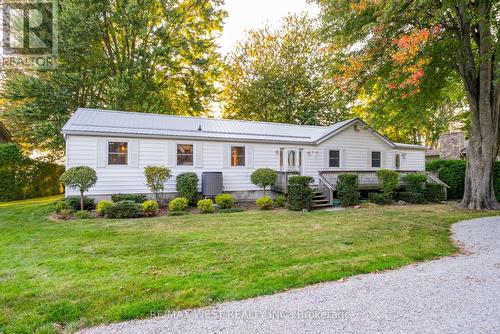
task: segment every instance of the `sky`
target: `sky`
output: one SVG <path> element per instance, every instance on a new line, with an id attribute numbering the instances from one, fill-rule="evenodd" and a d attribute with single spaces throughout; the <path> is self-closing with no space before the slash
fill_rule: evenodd
<path id="1" fill-rule="evenodd" d="M 309 4 L 304 0 L 225 0 L 224 9 L 229 13 L 225 20 L 224 29 L 222 34 L 218 39 L 219 51 L 224 55 L 230 52 L 237 41 L 242 40 L 245 36 L 245 31 L 247 30 L 261 27 L 266 24 L 272 27 L 279 27 L 282 18 L 286 16 L 290 13 L 297 13 L 305 11 L 313 15 L 317 14 L 319 10 L 316 4 Z"/>

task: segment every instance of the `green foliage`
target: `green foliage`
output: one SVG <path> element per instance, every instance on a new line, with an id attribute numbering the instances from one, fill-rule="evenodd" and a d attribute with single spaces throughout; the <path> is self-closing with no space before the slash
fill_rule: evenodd
<path id="1" fill-rule="evenodd" d="M 135 203 L 139 203 L 139 204 L 144 202 L 147 200 L 147 196 L 144 194 L 112 194 L 111 198 L 113 202 L 128 201 L 134 201 Z"/>
<path id="2" fill-rule="evenodd" d="M 198 195 L 198 182 L 199 180 L 197 174 L 193 172 L 185 172 L 177 175 L 176 180 L 176 188 L 178 196 L 181 197 L 187 198 L 189 202 L 189 205 L 195 205 Z"/>
<path id="3" fill-rule="evenodd" d="M 153 200 L 148 200 L 141 203 L 141 209 L 143 213 L 147 216 L 154 216 L 158 213 L 159 209 L 159 206 L 157 202 Z"/>
<path id="4" fill-rule="evenodd" d="M 163 204 L 165 200 L 165 195 L 164 191 L 165 187 L 165 183 L 168 181 L 171 176 L 171 171 L 169 168 L 162 166 L 150 166 L 152 165 L 144 167 L 144 173 L 146 181 L 146 185 L 155 196 L 156 200 L 159 204 Z"/>
<path id="5" fill-rule="evenodd" d="M 421 192 L 415 192 L 405 191 L 407 192 L 402 192 L 398 194 L 398 198 L 403 201 L 408 203 L 417 204 L 421 204 L 426 202 L 425 197 L 423 193 Z"/>
<path id="6" fill-rule="evenodd" d="M 197 206 L 201 213 L 213 213 L 214 211 L 214 204 L 212 200 L 213 199 L 202 199 L 197 202 Z"/>
<path id="7" fill-rule="evenodd" d="M 440 179 L 450 187 L 447 191 L 449 199 L 460 199 L 463 197 L 464 189 L 464 185 L 466 166 L 466 161 L 460 160 L 435 160 L 426 163 L 426 170 L 431 171 L 437 171 Z"/>
<path id="8" fill-rule="evenodd" d="M 106 209 L 113 205 L 113 202 L 108 200 L 102 200 L 100 201 L 99 201 L 96 207 L 96 213 L 102 216 L 105 215 Z"/>
<path id="9" fill-rule="evenodd" d="M 64 201 L 68 203 L 70 205 L 72 209 L 76 211 L 81 210 L 81 200 L 80 196 L 69 196 L 65 198 L 64 197 Z M 88 211 L 94 210 L 96 206 L 95 207 L 95 202 L 93 198 L 84 196 L 83 199 L 83 210 Z"/>
<path id="10" fill-rule="evenodd" d="M 222 209 L 229 209 L 233 207 L 234 202 L 234 198 L 232 195 L 228 194 L 220 194 L 215 197 L 215 201 L 219 208 Z"/>
<path id="11" fill-rule="evenodd" d="M 81 210 L 84 210 L 83 196 L 84 192 L 88 191 L 97 181 L 97 176 L 95 170 L 90 167 L 86 166 L 80 166 L 76 167 L 73 167 L 67 170 L 61 175 L 60 179 L 67 187 L 71 188 L 76 189 L 80 192 L 81 204 Z"/>
<path id="12" fill-rule="evenodd" d="M 70 210 L 72 209 L 71 205 L 67 202 L 63 200 L 56 202 L 54 206 L 54 210 L 56 213 L 60 213 L 64 210 Z"/>
<path id="13" fill-rule="evenodd" d="M 235 208 L 224 209 L 220 209 L 216 212 L 221 213 L 234 213 L 246 211 L 242 208 L 233 207 Z"/>
<path id="14" fill-rule="evenodd" d="M 251 175 L 251 182 L 256 185 L 262 188 L 264 192 L 264 196 L 265 195 L 266 187 L 270 187 L 275 185 L 277 178 L 277 173 L 275 170 L 268 168 L 262 168 L 255 170 Z"/>
<path id="15" fill-rule="evenodd" d="M 288 178 L 288 209 L 294 211 L 300 211 L 304 209 L 311 210 L 313 206 L 313 198 L 314 194 L 312 190 L 309 185 L 313 182 L 313 178 L 308 176 L 293 176 Z"/>
<path id="16" fill-rule="evenodd" d="M 373 203 L 381 205 L 391 204 L 393 201 L 393 194 L 391 193 L 381 193 L 371 192 L 373 193 L 369 193 L 368 197 L 370 202 Z"/>
<path id="17" fill-rule="evenodd" d="M 273 200 L 268 196 L 262 196 L 256 200 L 256 205 L 262 210 L 271 210 L 273 207 Z"/>
<path id="18" fill-rule="evenodd" d="M 87 211 L 76 211 L 74 214 L 75 218 L 78 219 L 83 220 L 88 219 L 92 219 L 93 217 L 91 213 Z"/>
<path id="19" fill-rule="evenodd" d="M 140 217 L 142 212 L 141 205 L 132 201 L 120 201 L 122 202 L 113 203 L 113 205 L 106 207 L 105 212 L 105 218 L 135 218 Z"/>
<path id="20" fill-rule="evenodd" d="M 169 203 L 168 207 L 170 212 L 181 211 L 186 211 L 189 205 L 189 201 L 185 198 L 179 197 L 176 198 L 171 200 Z"/>
<path id="21" fill-rule="evenodd" d="M 425 185 L 424 196 L 426 201 L 431 202 L 436 202 L 438 203 L 446 200 L 446 195 L 444 189 L 444 187 L 438 184 L 428 183 Z"/>
<path id="22" fill-rule="evenodd" d="M 274 200 L 274 206 L 277 207 L 282 208 L 286 206 L 286 200 L 287 202 L 286 196 L 282 195 L 278 195 Z"/>
<path id="23" fill-rule="evenodd" d="M 392 196 L 399 186 L 399 175 L 396 171 L 385 169 L 381 169 L 376 172 L 376 174 L 379 182 L 379 186 L 381 191 L 389 196 Z"/>
<path id="24" fill-rule="evenodd" d="M 246 39 L 238 45 L 228 57 L 227 64 L 222 76 L 222 89 L 223 114 L 225 118 L 242 119 L 300 124 L 318 124 L 329 123 L 340 120 L 344 115 L 338 105 L 334 87 L 332 83 L 328 63 L 332 60 L 318 34 L 318 25 L 305 15 L 285 17 L 282 27 L 273 32 L 269 27 L 248 32 Z"/>
<path id="25" fill-rule="evenodd" d="M 153 113 L 199 115 L 208 110 L 216 92 L 214 85 L 220 68 L 220 57 L 216 50 L 215 37 L 222 28 L 222 20 L 225 14 L 219 0 L 199 1 L 172 0 L 167 2 L 158 0 L 136 1 L 117 0 L 112 2 L 80 0 L 59 1 L 58 33 L 60 39 L 57 68 L 52 71 L 8 71 L 3 96 L 8 104 L 7 115 L 13 134 L 19 141 L 44 151 L 52 151 L 60 158 L 64 153 L 64 143 L 60 130 L 77 107 L 92 107 L 149 112 Z"/>
<path id="26" fill-rule="evenodd" d="M 423 174 L 419 173 L 409 173 L 402 178 L 406 186 L 406 190 L 409 192 L 418 193 L 423 193 L 424 189 L 425 182 L 427 181 L 427 176 Z"/>
<path id="27" fill-rule="evenodd" d="M 341 174 L 338 176 L 337 187 L 337 192 L 339 196 L 342 200 L 342 206 L 348 206 L 357 205 L 359 202 L 360 193 L 359 190 L 359 183 L 357 174 L 350 174 Z"/>
<path id="28" fill-rule="evenodd" d="M 186 211 L 169 211 L 168 214 L 168 216 L 180 216 L 189 215 L 190 213 Z"/>
<path id="29" fill-rule="evenodd" d="M 62 189 L 60 180 L 59 179 L 64 170 L 63 166 L 51 163 L 39 161 L 25 157 L 22 153 L 19 146 L 14 144 L 0 144 L 0 201 L 7 201 L 54 195 L 61 193 Z"/>

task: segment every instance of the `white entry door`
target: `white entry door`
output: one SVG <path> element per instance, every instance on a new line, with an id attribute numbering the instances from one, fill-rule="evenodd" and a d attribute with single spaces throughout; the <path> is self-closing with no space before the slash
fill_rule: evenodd
<path id="1" fill-rule="evenodd" d="M 284 152 L 283 161 L 286 171 L 294 171 L 301 172 L 302 164 L 302 150 L 298 149 L 285 149 Z"/>

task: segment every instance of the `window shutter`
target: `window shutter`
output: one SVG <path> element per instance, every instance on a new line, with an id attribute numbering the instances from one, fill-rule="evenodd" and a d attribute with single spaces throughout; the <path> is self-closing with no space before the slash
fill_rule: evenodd
<path id="1" fill-rule="evenodd" d="M 386 157 L 386 152 L 384 151 L 380 151 L 381 161 L 381 168 L 385 168 L 386 166 L 385 167 Z"/>
<path id="2" fill-rule="evenodd" d="M 131 167 L 139 167 L 139 142 L 137 139 L 133 139 L 128 141 L 128 147 L 129 153 L 128 151 L 129 165 Z"/>
<path id="3" fill-rule="evenodd" d="M 368 150 L 367 155 L 367 166 L 368 168 L 372 168 L 372 151 L 370 150 Z"/>
<path id="4" fill-rule="evenodd" d="M 176 166 L 176 156 L 177 158 L 176 149 L 177 151 L 176 143 L 172 141 L 170 142 L 168 142 L 167 153 L 167 166 L 172 167 Z"/>
<path id="5" fill-rule="evenodd" d="M 224 144 L 223 147 L 223 167 L 226 168 L 230 167 L 230 153 L 231 155 L 230 149 L 230 145 L 228 144 Z"/>
<path id="6" fill-rule="evenodd" d="M 197 167 L 202 167 L 203 165 L 203 143 L 198 143 L 193 145 L 194 151 L 194 166 Z"/>
<path id="7" fill-rule="evenodd" d="M 324 153 L 324 166 L 325 168 L 329 168 L 329 149 L 325 149 L 323 155 Z"/>
<path id="8" fill-rule="evenodd" d="M 106 167 L 107 163 L 107 146 L 106 148 L 107 143 L 105 139 L 103 138 L 99 138 L 97 142 L 97 167 Z"/>
<path id="9" fill-rule="evenodd" d="M 245 166 L 248 168 L 253 168 L 254 166 L 254 157 L 253 146 L 249 145 L 248 145 L 246 146 L 245 147 Z"/>
<path id="10" fill-rule="evenodd" d="M 347 153 L 346 149 L 341 149 L 340 152 L 340 166 L 341 168 L 345 168 L 346 166 Z"/>

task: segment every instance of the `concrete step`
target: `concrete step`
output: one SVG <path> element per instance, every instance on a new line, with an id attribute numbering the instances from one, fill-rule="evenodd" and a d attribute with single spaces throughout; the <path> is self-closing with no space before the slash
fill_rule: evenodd
<path id="1" fill-rule="evenodd" d="M 329 203 L 325 203 L 323 204 L 315 204 L 314 203 L 313 208 L 320 208 L 333 206 Z"/>

